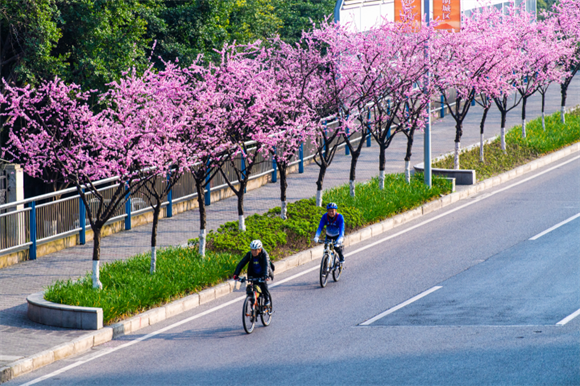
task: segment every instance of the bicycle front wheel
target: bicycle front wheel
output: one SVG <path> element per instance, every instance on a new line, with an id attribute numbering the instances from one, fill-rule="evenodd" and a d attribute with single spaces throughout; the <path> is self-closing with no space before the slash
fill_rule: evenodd
<path id="1" fill-rule="evenodd" d="M 342 272 L 343 267 L 342 266 L 340 263 L 338 256 L 335 256 L 334 259 L 334 268 L 332 272 L 333 280 L 336 282 L 338 282 Z"/>
<path id="2" fill-rule="evenodd" d="M 254 329 L 256 319 L 255 317 L 253 301 L 252 297 L 248 296 L 244 301 L 243 310 L 243 325 L 244 329 L 247 334 L 251 334 Z"/>
<path id="3" fill-rule="evenodd" d="M 264 306 L 261 314 L 260 315 L 262 323 L 265 327 L 270 325 L 273 311 L 273 304 L 271 296 L 269 296 L 270 302 L 269 306 L 268 307 Z"/>
<path id="4" fill-rule="evenodd" d="M 326 285 L 328 280 L 329 271 L 328 267 L 329 261 L 329 257 L 326 253 L 323 257 L 321 264 L 320 271 L 320 284 L 323 289 Z"/>

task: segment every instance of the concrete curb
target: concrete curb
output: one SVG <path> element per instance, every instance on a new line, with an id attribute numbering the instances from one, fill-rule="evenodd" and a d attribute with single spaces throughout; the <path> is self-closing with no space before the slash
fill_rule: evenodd
<path id="1" fill-rule="evenodd" d="M 164 306 L 153 309 L 125 320 L 79 337 L 70 342 L 59 345 L 47 350 L 11 363 L 4 367 L 0 368 L 0 383 L 5 382 L 24 374 L 73 355 L 82 353 L 95 346 L 105 343 L 123 335 L 135 332 L 145 327 L 152 325 L 233 292 L 235 281 L 229 280 L 221 284 L 172 302 Z M 497 176 L 480 182 L 462 191 L 453 193 L 409 211 L 387 219 L 367 227 L 345 237 L 345 246 L 353 245 L 390 230 L 411 220 L 439 209 L 515 178 L 580 151 L 580 142 L 567 147 Z M 318 246 L 276 262 L 276 273 L 281 273 L 321 257 L 322 246 Z"/>

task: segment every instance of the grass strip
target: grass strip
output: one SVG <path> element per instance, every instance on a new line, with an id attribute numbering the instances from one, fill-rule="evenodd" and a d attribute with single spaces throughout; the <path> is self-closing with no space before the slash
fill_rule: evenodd
<path id="1" fill-rule="evenodd" d="M 224 224 L 215 232 L 209 232 L 206 257 L 202 259 L 195 248 L 173 247 L 157 250 L 157 271 L 153 276 L 149 273 L 150 253 L 139 254 L 126 260 L 120 260 L 104 264 L 100 272 L 100 278 L 103 285 L 103 290 L 93 290 L 90 272 L 78 281 L 68 280 L 55 282 L 45 291 L 45 299 L 56 303 L 89 307 L 99 307 L 103 309 L 104 324 L 109 324 L 219 283 L 230 278 L 237 264 L 253 239 L 261 239 L 274 261 L 314 246 L 311 241 L 325 208 L 315 206 L 315 199 L 304 199 L 288 205 L 287 220 L 279 219 L 280 207 L 274 208 L 261 215 L 255 214 L 246 219 L 247 232 L 239 232 L 237 221 Z M 345 218 L 347 234 L 365 226 L 414 208 L 450 192 L 451 182 L 439 177 L 433 177 L 433 186 L 430 190 L 423 183 L 423 175 L 418 173 L 413 176 L 410 184 L 406 183 L 402 174 L 393 174 L 385 176 L 385 190 L 379 190 L 377 178 L 365 183 L 356 183 L 356 197 L 350 197 L 348 183 L 324 192 L 325 202 L 336 202 Z M 193 245 L 196 239 L 191 239 Z"/>
<path id="2" fill-rule="evenodd" d="M 500 137 L 484 146 L 484 162 L 480 162 L 480 148 L 476 147 L 460 154 L 460 168 L 475 170 L 477 179 L 481 181 L 500 174 L 506 172 L 540 157 L 574 143 L 580 141 L 580 108 L 566 114 L 566 124 L 561 124 L 559 112 L 546 117 L 546 131 L 542 129 L 541 118 L 535 119 L 526 124 L 526 138 L 522 138 L 521 126 L 515 126 L 506 133 L 506 153 L 501 150 Z M 454 155 L 450 155 L 432 165 L 435 168 L 454 169 Z"/>

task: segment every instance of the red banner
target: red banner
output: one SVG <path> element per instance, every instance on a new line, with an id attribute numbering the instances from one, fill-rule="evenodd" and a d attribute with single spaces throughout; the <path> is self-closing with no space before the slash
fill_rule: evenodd
<path id="1" fill-rule="evenodd" d="M 395 0 L 395 21 L 398 22 L 413 21 L 420 25 L 422 17 L 421 16 L 421 4 L 422 0 Z"/>
<path id="2" fill-rule="evenodd" d="M 433 0 L 433 19 L 439 21 L 439 25 L 435 29 L 444 30 L 454 30 L 455 32 L 459 32 L 461 27 L 461 0 Z"/>

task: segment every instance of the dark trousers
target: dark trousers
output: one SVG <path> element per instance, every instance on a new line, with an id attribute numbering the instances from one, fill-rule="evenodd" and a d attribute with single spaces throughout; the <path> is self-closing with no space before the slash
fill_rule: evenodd
<path id="1" fill-rule="evenodd" d="M 344 261 L 343 248 L 343 246 L 342 245 L 338 247 L 336 245 L 335 248 L 334 248 L 338 255 L 341 261 Z M 335 241 L 337 240 L 339 236 L 328 236 L 327 234 L 326 238 L 327 240 L 331 240 Z"/>

